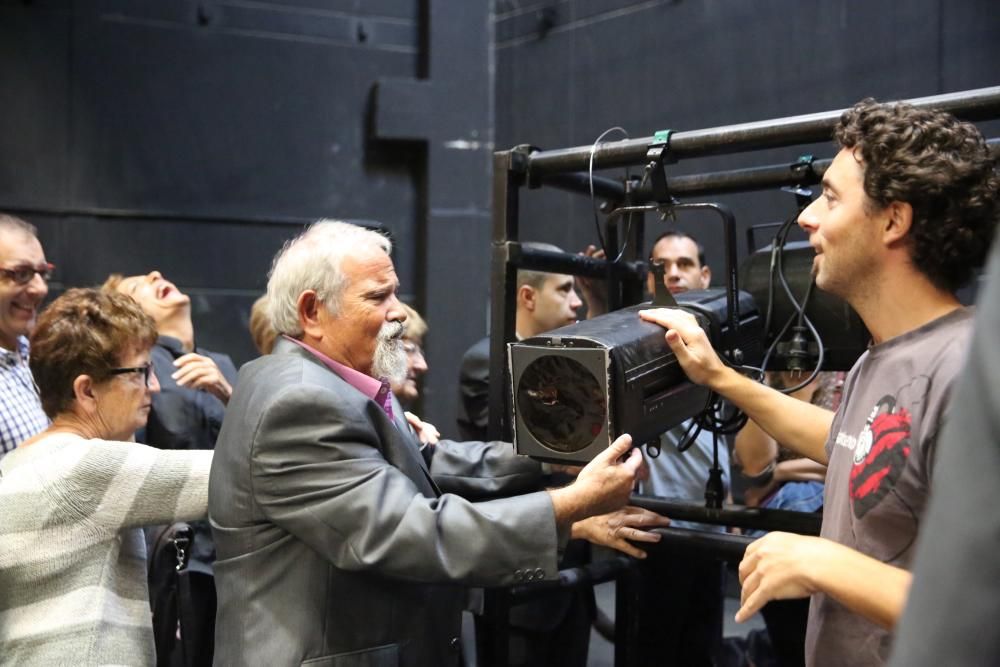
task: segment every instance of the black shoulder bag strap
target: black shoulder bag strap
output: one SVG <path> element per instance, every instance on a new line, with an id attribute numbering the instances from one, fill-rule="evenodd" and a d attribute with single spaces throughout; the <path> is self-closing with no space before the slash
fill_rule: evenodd
<path id="1" fill-rule="evenodd" d="M 156 537 L 150 563 L 151 577 L 170 569 L 165 582 L 159 581 L 162 586 L 155 593 L 153 604 L 154 635 L 157 658 L 157 667 L 167 667 L 175 662 L 170 658 L 179 648 L 183 665 L 191 665 L 197 657 L 196 652 L 191 644 L 193 633 L 188 626 L 194 617 L 188 564 L 194 532 L 189 524 L 177 523 L 163 529 Z"/>

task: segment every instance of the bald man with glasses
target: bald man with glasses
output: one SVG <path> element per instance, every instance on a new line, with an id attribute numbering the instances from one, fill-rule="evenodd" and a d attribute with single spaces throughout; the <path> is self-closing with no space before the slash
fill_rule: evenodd
<path id="1" fill-rule="evenodd" d="M 54 267 L 47 262 L 34 226 L 15 216 L 0 213 L 0 458 L 24 441 L 45 429 L 50 423 L 42 409 L 37 389 L 28 366 L 29 354 L 29 336 L 34 326 L 38 308 L 48 292 L 47 281 Z"/>

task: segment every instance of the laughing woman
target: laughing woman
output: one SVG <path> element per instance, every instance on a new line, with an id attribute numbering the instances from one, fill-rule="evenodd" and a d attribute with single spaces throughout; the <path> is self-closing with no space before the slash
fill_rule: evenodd
<path id="1" fill-rule="evenodd" d="M 157 336 L 153 322 L 128 296 L 91 289 L 71 289 L 44 311 L 32 336 L 30 366 L 51 426 L 0 461 L 0 655 L 4 664 L 32 665 L 93 664 L 152 665 L 155 661 L 146 576 L 146 551 L 141 527 L 205 517 L 211 451 L 162 451 L 132 442 L 133 432 L 146 423 L 152 394 L 160 389 L 148 357 Z"/>

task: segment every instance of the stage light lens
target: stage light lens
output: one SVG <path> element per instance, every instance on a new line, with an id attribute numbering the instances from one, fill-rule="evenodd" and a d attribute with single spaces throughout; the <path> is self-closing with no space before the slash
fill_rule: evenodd
<path id="1" fill-rule="evenodd" d="M 538 358 L 526 367 L 517 388 L 517 408 L 525 425 L 537 441 L 554 451 L 565 453 L 578 451 L 589 446 L 607 423 L 607 399 L 599 382 L 585 366 L 575 360 L 562 356 L 554 355 Z"/>

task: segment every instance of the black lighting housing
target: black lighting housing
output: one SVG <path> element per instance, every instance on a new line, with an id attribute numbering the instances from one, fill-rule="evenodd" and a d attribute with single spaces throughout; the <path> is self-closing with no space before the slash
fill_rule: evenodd
<path id="1" fill-rule="evenodd" d="M 663 327 L 640 320 L 639 311 L 653 306 L 648 303 L 631 306 L 509 345 L 510 392 L 514 425 L 514 444 L 517 452 L 540 460 L 563 463 L 585 463 L 609 446 L 620 434 L 629 433 L 636 444 L 656 440 L 662 432 L 706 410 L 710 391 L 689 381 L 666 342 Z M 745 292 L 738 293 L 738 323 L 732 327 L 725 289 L 692 290 L 675 296 L 679 307 L 693 314 L 708 335 L 713 347 L 732 363 L 757 363 L 761 359 L 763 343 L 762 322 L 752 298 Z"/>

